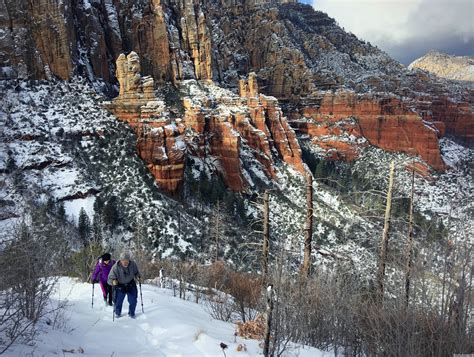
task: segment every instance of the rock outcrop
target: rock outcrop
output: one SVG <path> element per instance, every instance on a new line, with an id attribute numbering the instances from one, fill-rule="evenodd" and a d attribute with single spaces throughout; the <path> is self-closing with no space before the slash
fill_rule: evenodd
<path id="1" fill-rule="evenodd" d="M 474 82 L 474 57 L 466 56 L 453 56 L 435 51 L 430 51 L 424 56 L 413 61 L 408 67 L 410 69 L 421 69 L 434 74 L 440 77 L 452 80 L 456 80 Z"/>
<path id="2" fill-rule="evenodd" d="M 289 125 L 286 116 L 285 118 L 276 98 L 259 94 L 256 73 L 250 73 L 247 81 L 242 78 L 239 82 L 239 86 L 240 96 L 246 98 L 250 113 L 251 119 L 255 126 L 267 136 L 280 155 L 283 160 L 291 165 L 300 172 L 304 174 L 304 169 L 301 154 L 301 150 L 294 131 Z M 263 151 L 270 157 L 269 153 Z M 262 147 L 265 151 L 266 146 Z"/>
<path id="3" fill-rule="evenodd" d="M 246 187 L 246 182 L 242 174 L 242 168 L 240 160 L 241 150 L 241 136 L 233 129 L 232 122 L 232 116 L 222 114 L 214 112 L 201 103 L 198 105 L 194 104 L 189 98 L 185 98 L 183 102 L 185 108 L 184 123 L 186 127 L 192 129 L 196 135 L 197 143 L 197 147 L 194 153 L 199 157 L 204 158 L 209 155 L 217 157 L 223 170 L 221 172 L 222 176 L 229 187 L 235 191 L 241 191 Z"/>
<path id="4" fill-rule="evenodd" d="M 242 140 L 251 150 L 251 155 L 261 164 L 264 174 L 270 179 L 276 179 L 276 160 L 286 162 L 300 172 L 304 172 L 303 163 L 301 157 L 301 150 L 295 134 L 274 97 L 265 96 L 259 93 L 256 75 L 252 72 L 247 79 L 239 80 L 240 98 L 233 95 L 227 91 L 211 98 L 204 95 L 200 98 L 185 98 L 184 103 L 185 111 L 184 122 L 187 127 L 191 128 L 200 135 L 201 147 L 205 146 L 205 137 L 209 138 L 210 154 L 218 157 L 224 170 L 223 175 L 228 186 L 237 191 L 243 190 L 248 184 L 241 162 L 242 150 Z M 210 91 L 218 91 L 217 87 L 209 86 Z"/>
<path id="5" fill-rule="evenodd" d="M 414 106 L 423 118 L 425 120 L 430 122 L 442 132 L 460 141 L 461 143 L 472 147 L 474 144 L 474 115 L 472 103 L 457 101 L 445 95 L 440 96 L 419 98 L 415 101 Z"/>
<path id="6" fill-rule="evenodd" d="M 250 88 L 241 94 L 246 97 L 239 97 L 210 83 L 182 83 L 187 91 L 191 90 L 195 95 L 183 97 L 184 115 L 180 118 L 171 119 L 164 110 L 164 104 L 157 99 L 153 91 L 154 80 L 148 76 L 143 77 L 140 73 L 140 60 L 135 51 L 126 56 L 122 54 L 118 57 L 116 74 L 120 85 L 119 96 L 106 106 L 120 119 L 130 124 L 137 134 L 137 150 L 161 188 L 172 193 L 177 191 L 183 183 L 187 151 L 194 155 L 203 159 L 217 158 L 219 162 L 219 170 L 228 187 L 236 191 L 243 191 L 250 183 L 242 165 L 243 141 L 252 150 L 246 153 L 260 163 L 263 174 L 270 180 L 276 178 L 275 160 L 281 160 L 291 165 L 300 172 L 304 172 L 301 151 L 295 134 L 283 114 L 275 98 L 259 94 L 255 74 L 250 74 L 248 81 L 242 81 L 242 88 Z M 194 134 L 185 135 L 187 128 Z M 200 90 L 201 86 L 207 86 L 205 91 Z M 208 91 L 218 94 L 209 96 Z"/>
<path id="7" fill-rule="evenodd" d="M 126 102 L 145 102 L 155 99 L 154 90 L 154 79 L 150 76 L 141 77 L 141 72 L 140 59 L 136 52 L 132 52 L 126 56 L 122 54 L 119 56 L 116 62 L 116 76 L 120 87 L 117 101 Z"/>
<path id="8" fill-rule="evenodd" d="M 119 96 L 106 106 L 119 118 L 130 124 L 137 136 L 137 151 L 161 188 L 171 193 L 178 190 L 183 181 L 185 165 L 185 151 L 184 134 L 185 126 L 179 121 L 172 122 L 167 118 L 161 115 L 163 110 L 163 104 L 158 101 L 154 93 L 154 80 L 149 76 L 142 77 L 140 73 L 141 66 L 139 57 L 134 51 L 126 56 L 122 53 L 118 58 L 116 64 L 116 75 L 120 85 Z"/>

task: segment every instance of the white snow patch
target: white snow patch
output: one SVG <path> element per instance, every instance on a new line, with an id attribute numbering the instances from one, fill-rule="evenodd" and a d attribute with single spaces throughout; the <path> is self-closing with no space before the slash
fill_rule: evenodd
<path id="1" fill-rule="evenodd" d="M 65 321 L 67 325 L 61 329 L 54 329 L 43 321 L 39 323 L 40 332 L 35 346 L 15 345 L 7 352 L 12 356 L 23 356 L 27 355 L 48 356 L 63 355 L 65 350 L 83 351 L 82 356 L 96 356 L 111 355 L 115 357 L 136 356 L 217 356 L 223 356 L 219 343 L 225 343 L 228 347 L 226 351 L 227 356 L 260 356 L 262 351 L 257 340 L 249 340 L 238 337 L 234 340 L 235 324 L 212 319 L 201 305 L 171 296 L 173 291 L 146 284 L 142 284 L 144 314 L 138 301 L 136 319 L 130 319 L 127 315 L 128 303 L 124 301 L 122 317 L 112 322 L 112 308 L 103 304 L 100 293 L 96 288 L 94 308 L 91 308 L 91 295 L 92 285 L 78 282 L 70 278 L 61 278 L 51 299 L 51 306 L 56 307 L 60 301 L 67 301 Z M 318 357 L 331 355 L 312 348 L 293 345 L 284 356 Z M 246 345 L 247 351 L 236 352 L 238 344 Z"/>
<path id="2" fill-rule="evenodd" d="M 82 207 L 84 209 L 92 222 L 94 212 L 93 208 L 95 200 L 95 196 L 87 196 L 89 197 L 79 199 L 71 200 L 64 201 L 64 205 L 67 216 L 73 218 L 74 222 L 78 223 L 79 214 Z"/>

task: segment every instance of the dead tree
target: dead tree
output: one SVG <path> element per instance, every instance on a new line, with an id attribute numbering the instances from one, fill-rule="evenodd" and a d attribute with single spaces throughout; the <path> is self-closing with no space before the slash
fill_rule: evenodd
<path id="1" fill-rule="evenodd" d="M 216 263 L 219 259 L 219 248 L 222 243 L 221 241 L 223 237 L 223 229 L 224 213 L 222 212 L 221 205 L 220 201 L 217 201 L 216 205 L 212 212 L 212 216 L 211 237 L 214 241 L 215 249 L 215 255 L 214 260 Z"/>
<path id="2" fill-rule="evenodd" d="M 267 292 L 266 321 L 264 337 L 264 342 L 263 355 L 266 357 L 270 356 L 269 355 L 270 339 L 271 334 L 272 316 L 274 304 L 273 301 L 273 287 L 270 283 L 267 288 Z"/>
<path id="3" fill-rule="evenodd" d="M 405 285 L 405 307 L 408 308 L 409 302 L 410 281 L 411 277 L 412 264 L 412 260 L 414 225 L 413 211 L 414 205 L 414 198 L 415 176 L 415 169 L 413 164 L 413 169 L 412 173 L 411 184 L 410 205 L 409 210 L 408 235 L 408 240 L 406 250 Z"/>
<path id="4" fill-rule="evenodd" d="M 384 284 L 385 272 L 387 253 L 389 234 L 391 219 L 391 212 L 392 196 L 394 176 L 395 167 L 393 159 L 390 165 L 389 181 L 385 213 L 384 222 L 384 226 L 382 238 L 380 246 L 379 255 L 377 278 L 377 298 L 379 303 L 382 304 L 383 300 L 384 290 Z"/>
<path id="5" fill-rule="evenodd" d="M 265 189 L 263 200 L 263 236 L 262 259 L 262 270 L 263 280 L 265 281 L 267 277 L 268 271 L 269 244 L 270 233 L 269 220 L 269 191 Z"/>
<path id="6" fill-rule="evenodd" d="M 313 178 L 311 173 L 307 171 L 306 176 L 306 200 L 307 206 L 305 226 L 304 257 L 302 268 L 302 276 L 307 277 L 310 272 L 311 263 L 311 259 L 313 224 Z"/>

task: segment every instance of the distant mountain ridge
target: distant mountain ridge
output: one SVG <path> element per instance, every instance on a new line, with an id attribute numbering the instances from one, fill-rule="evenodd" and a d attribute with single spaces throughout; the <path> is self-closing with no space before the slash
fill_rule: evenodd
<path id="1" fill-rule="evenodd" d="M 429 72 L 446 79 L 474 82 L 474 57 L 468 56 L 457 56 L 441 53 L 437 51 L 431 51 L 412 62 L 408 67 L 410 69 L 418 68 Z"/>

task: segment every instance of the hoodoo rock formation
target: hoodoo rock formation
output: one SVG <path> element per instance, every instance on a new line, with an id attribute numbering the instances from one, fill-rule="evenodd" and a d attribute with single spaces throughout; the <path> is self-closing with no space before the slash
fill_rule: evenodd
<path id="1" fill-rule="evenodd" d="M 128 56 L 121 54 L 116 61 L 116 76 L 120 86 L 119 97 L 116 99 L 125 103 L 130 102 L 146 102 L 155 99 L 154 92 L 154 81 L 152 77 L 149 76 L 141 77 L 141 69 L 139 56 L 135 52 L 131 52 Z"/>
<path id="2" fill-rule="evenodd" d="M 154 94 L 154 80 L 149 76 L 142 77 L 140 73 L 140 59 L 136 52 L 132 52 L 127 56 L 121 53 L 116 62 L 116 75 L 120 85 L 119 96 L 107 106 L 119 119 L 128 122 L 137 134 L 137 151 L 155 178 L 160 187 L 169 192 L 175 192 L 183 181 L 185 162 L 184 125 L 178 122 L 172 123 L 167 119 L 160 115 L 163 105 L 156 98 Z"/>

